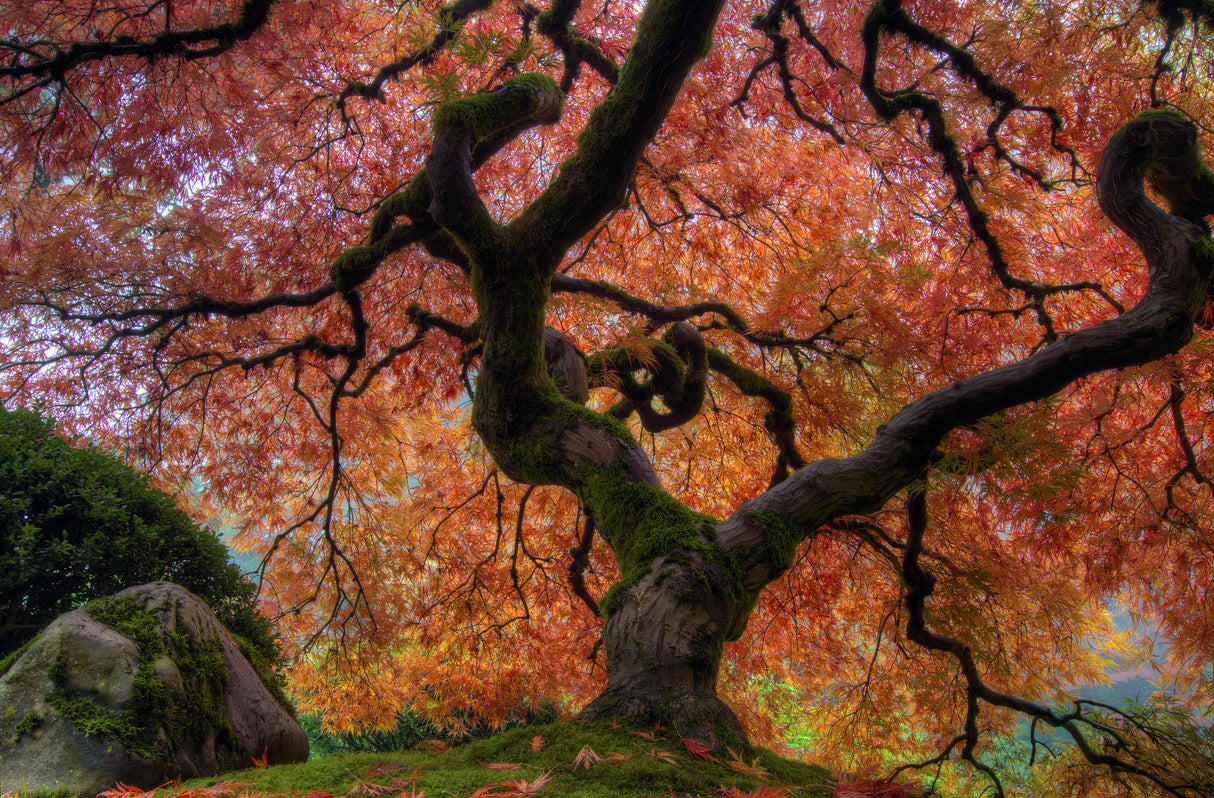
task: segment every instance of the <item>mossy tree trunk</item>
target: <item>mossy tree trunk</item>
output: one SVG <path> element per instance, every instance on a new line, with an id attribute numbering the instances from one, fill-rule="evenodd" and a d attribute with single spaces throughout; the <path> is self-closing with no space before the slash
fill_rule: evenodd
<path id="1" fill-rule="evenodd" d="M 721 522 L 695 514 L 663 490 L 643 449 L 620 422 L 565 398 L 548 372 L 544 351 L 545 315 L 551 284 L 566 251 L 620 204 L 641 152 L 660 127 L 689 71 L 708 48 L 721 0 L 661 0 L 648 4 L 618 81 L 587 122 L 576 151 L 541 195 L 507 225 L 494 221 L 473 188 L 472 169 L 502 143 L 530 126 L 558 119 L 562 93 L 546 76 L 521 75 L 488 92 L 445 104 L 434 114 L 434 146 L 422 179 L 407 197 L 429 198 L 427 247 L 466 264 L 478 305 L 482 350 L 473 409 L 473 425 L 502 470 L 521 483 L 562 485 L 578 497 L 616 558 L 624 578 L 603 601 L 608 687 L 585 711 L 585 717 L 622 717 L 667 725 L 716 748 L 745 742 L 744 730 L 715 692 L 725 641 L 738 638 L 761 590 L 790 566 L 797 547 L 833 518 L 875 511 L 924 474 L 935 448 L 950 430 L 1020 404 L 1042 399 L 1090 373 L 1143 363 L 1176 351 L 1187 341 L 1210 286 L 1211 246 L 1197 220 L 1214 209 L 1209 174 L 1201 165 L 1191 124 L 1168 114 L 1145 115 L 1124 128 L 1107 149 L 1100 176 L 1101 204 L 1112 219 L 1141 245 L 1151 270 L 1151 287 L 1139 304 L 1119 317 L 1065 338 L 1011 365 L 959 382 L 911 404 L 877 431 L 870 446 L 851 457 L 810 462 Z M 1149 169 L 1177 215 L 1168 215 L 1147 200 L 1142 186 Z"/>

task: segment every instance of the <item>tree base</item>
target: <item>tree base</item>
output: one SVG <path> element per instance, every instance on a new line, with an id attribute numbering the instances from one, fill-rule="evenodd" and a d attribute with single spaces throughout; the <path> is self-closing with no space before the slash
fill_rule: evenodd
<path id="1" fill-rule="evenodd" d="M 724 751 L 727 747 L 741 755 L 750 754 L 750 743 L 740 721 L 731 709 L 716 696 L 685 693 L 677 696 L 640 693 L 636 691 L 608 688 L 581 711 L 577 717 L 582 720 L 619 720 L 643 726 L 661 726 L 677 733 L 682 737 L 696 740 L 715 752 Z"/>

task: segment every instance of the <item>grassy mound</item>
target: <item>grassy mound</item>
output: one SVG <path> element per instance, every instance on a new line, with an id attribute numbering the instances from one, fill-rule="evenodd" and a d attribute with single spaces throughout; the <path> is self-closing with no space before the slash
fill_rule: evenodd
<path id="1" fill-rule="evenodd" d="M 438 750 L 336 756 L 297 765 L 249 769 L 184 783 L 161 795 L 188 795 L 199 798 L 241 794 L 317 798 L 324 796 L 416 796 L 468 798 L 543 796 L 567 798 L 658 798 L 731 795 L 752 798 L 832 796 L 826 770 L 782 759 L 762 749 L 747 762 L 726 756 L 713 761 L 695 755 L 696 744 L 662 732 L 631 730 L 598 723 L 564 722 L 513 730 L 491 738 Z"/>

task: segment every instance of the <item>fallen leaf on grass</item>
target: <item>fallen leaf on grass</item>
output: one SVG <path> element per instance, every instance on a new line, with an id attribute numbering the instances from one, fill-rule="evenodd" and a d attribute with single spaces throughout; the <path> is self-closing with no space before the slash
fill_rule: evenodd
<path id="1" fill-rule="evenodd" d="M 487 763 L 476 760 L 478 764 L 483 765 L 481 766 L 495 770 L 519 770 L 522 766 L 521 764 L 507 763 Z"/>
<path id="2" fill-rule="evenodd" d="M 347 798 L 351 798 L 360 794 L 367 796 L 378 796 L 390 794 L 403 794 L 404 789 L 409 788 L 411 792 L 414 783 L 420 774 L 420 767 L 416 768 L 409 776 L 390 779 L 387 784 L 375 784 L 370 778 L 389 776 L 404 765 L 398 761 L 387 765 L 374 765 L 366 768 L 362 777 L 357 776 L 347 768 L 346 772 L 355 780 L 355 784 L 347 794 Z"/>
<path id="3" fill-rule="evenodd" d="M 663 728 L 659 725 L 654 728 L 653 732 L 628 731 L 627 734 L 637 736 L 650 741 L 654 741 L 656 732 Z"/>
<path id="4" fill-rule="evenodd" d="M 115 782 L 115 786 L 98 794 L 98 798 L 149 798 L 155 794 L 157 788 L 147 791 L 141 789 L 121 782 Z M 161 785 L 162 788 L 167 785 Z"/>
<path id="5" fill-rule="evenodd" d="M 573 762 L 573 767 L 574 771 L 581 769 L 589 770 L 593 764 L 603 760 L 587 743 L 580 751 Z"/>
<path id="6" fill-rule="evenodd" d="M 691 738 L 680 738 L 682 742 L 689 752 L 695 757 L 705 761 L 715 762 L 719 764 L 721 761 L 711 754 L 710 749 L 703 743 L 698 740 Z"/>
<path id="7" fill-rule="evenodd" d="M 538 736 L 533 737 L 531 741 L 531 747 L 534 753 L 540 753 L 543 746 L 544 741 L 542 736 Z"/>
<path id="8" fill-rule="evenodd" d="M 517 779 L 496 782 L 483 786 L 467 797 L 469 798 L 525 798 L 536 795 L 552 778 L 551 771 L 543 772 L 533 780 Z"/>
<path id="9" fill-rule="evenodd" d="M 744 760 L 731 748 L 726 748 L 729 754 L 729 759 L 722 763 L 726 767 L 741 774 L 762 778 L 766 778 L 772 775 L 758 766 L 760 759 L 759 755 L 753 758 L 752 762 L 748 763 Z"/>
<path id="10" fill-rule="evenodd" d="M 530 782 L 520 779 L 513 782 L 521 795 L 534 795 L 544 786 L 552 780 L 552 770 L 542 773 Z"/>
<path id="11" fill-rule="evenodd" d="M 678 761 L 679 757 L 673 753 L 656 749 L 652 749 L 649 753 L 650 756 L 677 767 L 679 766 Z"/>

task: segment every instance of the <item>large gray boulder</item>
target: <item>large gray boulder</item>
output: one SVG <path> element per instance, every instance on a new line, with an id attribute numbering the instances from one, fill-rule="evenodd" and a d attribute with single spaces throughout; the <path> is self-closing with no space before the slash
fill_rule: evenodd
<path id="1" fill-rule="evenodd" d="M 276 765 L 307 760 L 307 737 L 284 705 L 273 694 L 203 600 L 176 584 L 160 582 L 132 588 L 56 618 L 0 676 L 0 794 L 38 789 L 63 790 L 90 797 L 120 781 L 146 790 L 169 781 L 251 766 L 254 755 Z"/>

